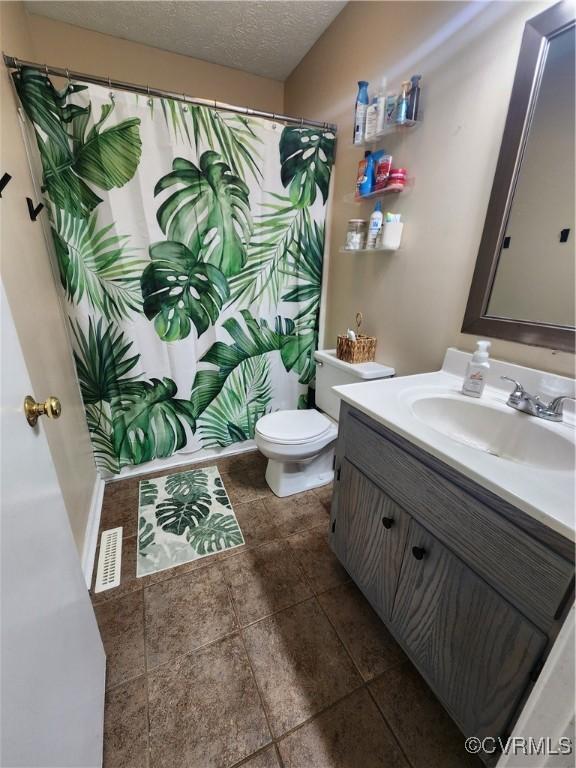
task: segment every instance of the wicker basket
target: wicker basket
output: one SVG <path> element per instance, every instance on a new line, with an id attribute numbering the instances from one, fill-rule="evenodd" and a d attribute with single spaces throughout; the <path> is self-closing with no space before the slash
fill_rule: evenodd
<path id="1" fill-rule="evenodd" d="M 339 335 L 337 338 L 337 358 L 349 363 L 358 363 L 374 361 L 376 348 L 376 337 L 366 336 L 359 334 L 354 342 L 345 336 Z"/>
<path id="2" fill-rule="evenodd" d="M 374 361 L 377 341 L 376 337 L 364 335 L 360 333 L 360 328 L 363 320 L 362 315 L 359 311 L 356 316 L 357 329 L 355 341 L 350 339 L 344 335 L 337 336 L 337 358 L 349 363 L 357 363 L 370 362 Z"/>

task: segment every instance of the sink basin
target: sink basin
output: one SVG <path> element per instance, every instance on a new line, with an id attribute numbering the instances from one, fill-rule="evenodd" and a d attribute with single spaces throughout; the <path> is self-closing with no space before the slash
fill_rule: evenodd
<path id="1" fill-rule="evenodd" d="M 574 470 L 575 448 L 573 441 L 548 426 L 545 422 L 518 412 L 506 406 L 498 406 L 453 395 L 435 395 L 417 397 L 409 404 L 413 415 L 426 425 L 457 442 L 509 461 L 518 462 L 544 469 L 570 472 Z"/>

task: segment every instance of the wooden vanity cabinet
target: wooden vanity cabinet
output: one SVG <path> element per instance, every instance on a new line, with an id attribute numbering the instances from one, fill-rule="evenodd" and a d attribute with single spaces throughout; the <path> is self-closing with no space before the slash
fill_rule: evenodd
<path id="1" fill-rule="evenodd" d="M 340 493 L 338 518 L 333 520 L 333 547 L 353 579 L 373 605 L 382 619 L 387 622 L 391 616 L 409 525 L 409 516 L 349 462 L 345 458 L 342 463 L 339 487 Z"/>
<path id="2" fill-rule="evenodd" d="M 334 552 L 465 735 L 501 737 L 509 731 L 552 643 L 573 596 L 573 563 L 570 544 L 547 529 L 542 531 L 525 515 L 461 477 L 457 473 L 343 403 L 340 420 L 331 521 L 331 545 Z"/>

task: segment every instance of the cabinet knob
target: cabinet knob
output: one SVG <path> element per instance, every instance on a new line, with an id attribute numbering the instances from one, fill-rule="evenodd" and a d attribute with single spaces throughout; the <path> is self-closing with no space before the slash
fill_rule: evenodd
<path id="1" fill-rule="evenodd" d="M 393 526 L 394 520 L 395 519 L 388 517 L 384 517 L 382 518 L 382 522 L 383 526 L 387 529 L 389 529 Z"/>
<path id="2" fill-rule="evenodd" d="M 412 549 L 412 553 L 415 559 L 419 560 L 423 559 L 426 553 L 425 549 L 421 547 L 414 546 Z"/>

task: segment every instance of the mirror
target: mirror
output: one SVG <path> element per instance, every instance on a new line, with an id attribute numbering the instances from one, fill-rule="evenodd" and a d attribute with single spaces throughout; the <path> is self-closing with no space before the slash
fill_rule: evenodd
<path id="1" fill-rule="evenodd" d="M 561 2 L 526 23 L 504 134 L 462 331 L 574 352 L 576 318 L 575 285 L 576 276 L 575 123 L 576 62 L 574 12 L 571 2 Z"/>

